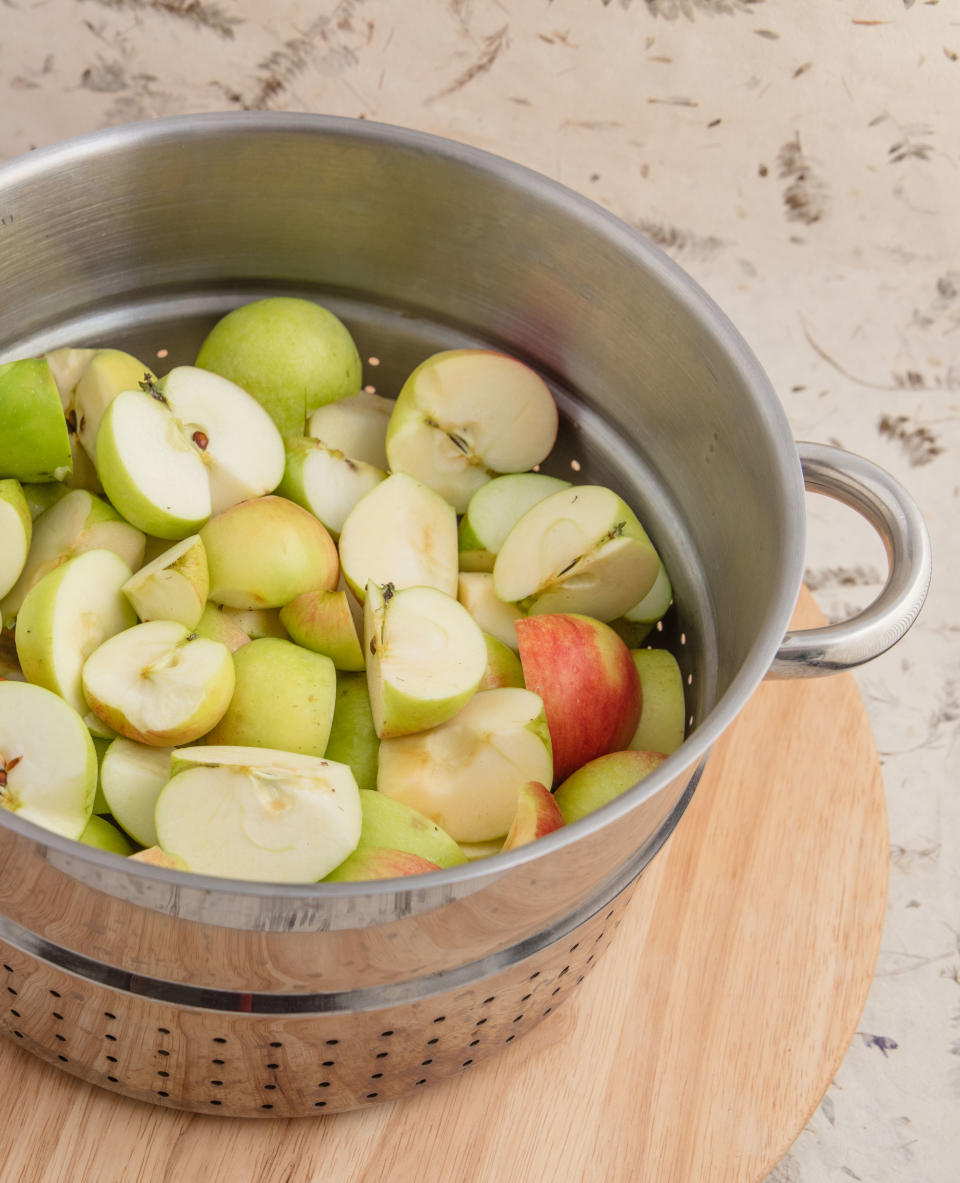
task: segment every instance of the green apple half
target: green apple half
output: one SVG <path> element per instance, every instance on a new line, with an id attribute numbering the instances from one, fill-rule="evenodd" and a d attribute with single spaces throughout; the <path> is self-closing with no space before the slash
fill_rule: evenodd
<path id="1" fill-rule="evenodd" d="M 178 750 L 172 755 L 172 778 L 158 796 L 155 818 L 159 844 L 166 853 L 181 859 L 194 872 L 240 879 L 277 882 L 316 882 L 338 866 L 357 846 L 361 831 L 361 804 L 351 769 L 332 761 L 266 749 L 212 745 Z"/>
<path id="2" fill-rule="evenodd" d="M 463 513 L 476 489 L 499 473 L 522 473 L 540 463 L 553 447 L 558 429 L 558 411 L 548 387 L 534 371 L 515 359 L 492 351 L 464 349 L 441 352 L 425 360 L 412 372 L 399 393 L 387 432 L 386 449 L 391 471 L 407 473 L 428 485 Z"/>
<path id="3" fill-rule="evenodd" d="M 101 420 L 96 445 L 97 469 L 107 495 L 124 517 L 147 533 L 161 538 L 180 539 L 194 533 L 211 516 L 241 501 L 268 493 L 277 486 L 283 474 L 284 454 L 282 438 L 263 408 L 244 390 L 221 377 L 193 367 L 178 367 L 159 382 L 143 382 L 144 389 L 120 392 L 108 406 Z"/>
<path id="4" fill-rule="evenodd" d="M 208 561 L 210 580 L 209 598 L 216 603 L 239 609 L 279 608 L 305 592 L 317 589 L 334 589 L 340 571 L 337 548 L 325 527 L 309 511 L 280 496 L 267 496 L 242 502 L 212 518 L 200 531 Z"/>
<path id="5" fill-rule="evenodd" d="M 178 622 L 192 630 L 198 625 L 206 603 L 209 586 L 209 574 L 203 542 L 197 534 L 179 542 L 135 573 L 121 588 L 141 621 L 170 620 Z"/>
<path id="6" fill-rule="evenodd" d="M 32 517 L 20 483 L 12 479 L 0 479 L 0 599 L 4 598 L 18 580 L 26 563 L 32 536 Z"/>
<path id="7" fill-rule="evenodd" d="M 0 681 L 0 806 L 65 837 L 76 839 L 82 834 L 91 815 L 97 783 L 97 760 L 93 742 L 81 719 L 60 697 L 41 687 L 22 682 Z"/>
<path id="8" fill-rule="evenodd" d="M 28 482 L 64 481 L 72 474 L 71 449 L 59 393 L 48 362 L 43 359 L 24 359 L 0 365 L 0 478 L 13 478 Z"/>
<path id="9" fill-rule="evenodd" d="M 45 575 L 70 559 L 91 550 L 102 549 L 113 551 L 132 571 L 139 569 L 144 551 L 144 534 L 123 520 L 111 505 L 87 490 L 71 490 L 34 521 L 32 541 L 26 563 L 20 577 L 0 605 L 4 618 L 16 616 L 27 593 Z"/>
<path id="10" fill-rule="evenodd" d="M 530 508 L 508 534 L 497 556 L 493 569 L 494 588 L 499 599 L 518 604 L 530 614 L 578 613 L 606 622 L 618 617 L 642 599 L 653 586 L 661 565 L 656 551 L 630 507 L 613 491 L 597 485 L 583 485 L 556 492 Z"/>
<path id="11" fill-rule="evenodd" d="M 496 477 L 480 487 L 471 498 L 458 530 L 460 571 L 492 572 L 496 556 L 509 532 L 528 509 L 552 494 L 570 487 L 570 482 L 544 474 L 531 472 L 511 474 Z"/>
<path id="12" fill-rule="evenodd" d="M 381 739 L 418 732 L 441 724 L 456 714 L 476 692 L 487 667 L 487 649 L 481 629 L 458 601 L 431 587 L 413 587 L 396 591 L 390 583 L 384 589 L 371 582 L 367 586 L 364 627 L 364 647 L 367 660 L 367 680 L 376 731 Z"/>
<path id="13" fill-rule="evenodd" d="M 278 492 L 312 512 L 334 536 L 338 536 L 348 515 L 362 498 L 387 477 L 385 471 L 349 457 L 317 439 L 301 438 L 288 443 L 286 467 Z"/>
<path id="14" fill-rule="evenodd" d="M 210 731 L 226 711 L 233 692 L 235 679 L 233 659 L 226 645 L 202 638 L 173 621 L 155 621 L 130 627 L 103 643 L 90 655 L 83 668 L 83 689 L 92 712 L 120 735 L 151 746 L 171 746 L 190 743 Z"/>
<path id="15" fill-rule="evenodd" d="M 429 731 L 381 741 L 377 790 L 423 813 L 460 843 L 486 842 L 506 835 L 516 813 L 520 787 L 531 779 L 549 786 L 553 778 L 551 746 L 541 699 L 527 690 L 511 688 L 477 692 L 462 710 L 449 721 Z"/>
<path id="16" fill-rule="evenodd" d="M 319 407 L 310 418 L 306 434 L 324 442 L 329 448 L 338 450 L 348 457 L 385 471 L 388 466 L 385 443 L 388 424 L 395 405 L 392 400 L 364 390 L 335 402 Z"/>
<path id="17" fill-rule="evenodd" d="M 85 661 L 103 642 L 135 624 L 136 616 L 119 590 L 130 576 L 130 568 L 111 550 L 93 550 L 77 556 L 45 575 L 28 593 L 18 613 L 15 637 L 20 665 L 28 680 L 59 695 L 82 717 L 88 710 L 81 677 Z"/>
<path id="18" fill-rule="evenodd" d="M 238 649 L 233 658 L 236 675 L 235 688 L 228 708 L 207 736 L 207 742 L 216 745 L 257 747 L 282 750 L 319 757 L 323 756 L 330 732 L 336 693 L 336 671 L 329 658 L 282 639 L 259 638 Z"/>
<path id="19" fill-rule="evenodd" d="M 355 345 L 345 325 L 329 310 L 311 301 L 294 297 L 272 297 L 243 305 L 224 316 L 209 333 L 199 351 L 196 365 L 228 378 L 250 392 L 268 412 L 285 438 L 303 435 L 307 417 L 318 407 L 353 394 L 361 387 L 361 361 Z"/>
<path id="20" fill-rule="evenodd" d="M 119 736 L 111 742 L 104 755 L 100 771 L 101 786 L 109 811 L 123 830 L 142 846 L 149 847 L 157 844 L 154 814 L 157 797 L 170 778 L 171 748 L 143 745 Z"/>
<path id="21" fill-rule="evenodd" d="M 381 586 L 391 583 L 398 589 L 416 586 L 433 587 L 451 596 L 457 596 L 457 523 L 454 508 L 426 485 L 403 473 L 395 473 L 380 483 L 357 504 L 344 523 L 339 542 L 340 561 L 347 586 L 362 603 L 367 585 L 371 581 Z"/>

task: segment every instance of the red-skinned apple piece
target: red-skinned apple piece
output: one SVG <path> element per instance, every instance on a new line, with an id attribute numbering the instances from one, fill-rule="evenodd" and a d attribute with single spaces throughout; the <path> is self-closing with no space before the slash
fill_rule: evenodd
<path id="1" fill-rule="evenodd" d="M 424 873 L 441 869 L 437 864 L 419 855 L 406 851 L 381 847 L 365 847 L 355 851 L 342 863 L 325 877 L 324 882 L 349 882 L 396 878 Z"/>
<path id="2" fill-rule="evenodd" d="M 526 687 L 542 698 L 553 748 L 555 785 L 584 764 L 600 756 L 626 748 L 633 737 L 641 712 L 642 698 L 639 678 L 628 648 L 608 625 L 579 614 L 547 614 L 518 620 L 515 626 Z"/>
<path id="3" fill-rule="evenodd" d="M 540 782 L 531 781 L 522 786 L 518 794 L 517 811 L 501 850 L 507 851 L 529 843 L 565 825 L 563 815 L 550 790 Z"/>

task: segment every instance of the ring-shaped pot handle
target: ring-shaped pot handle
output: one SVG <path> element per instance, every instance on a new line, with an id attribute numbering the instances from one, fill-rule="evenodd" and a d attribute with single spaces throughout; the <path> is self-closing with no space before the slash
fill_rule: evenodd
<path id="1" fill-rule="evenodd" d="M 854 668 L 883 654 L 909 630 L 924 603 L 931 576 L 932 559 L 928 531 L 915 501 L 889 473 L 861 456 L 831 446 L 808 442 L 797 442 L 806 490 L 826 495 L 854 509 L 872 525 L 883 541 L 890 567 L 884 588 L 872 603 L 851 619 L 822 627 L 787 632 L 767 675 L 771 679 L 826 675 Z"/>

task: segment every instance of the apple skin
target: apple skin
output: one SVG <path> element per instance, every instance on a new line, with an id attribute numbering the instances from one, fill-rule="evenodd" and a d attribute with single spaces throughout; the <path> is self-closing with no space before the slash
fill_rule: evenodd
<path id="1" fill-rule="evenodd" d="M 345 590 L 313 590 L 302 594 L 280 609 L 278 617 L 294 642 L 307 648 L 330 657 L 338 670 L 353 672 L 364 670 L 365 666 L 363 651 Z"/>
<path id="2" fill-rule="evenodd" d="M 127 857 L 135 853 L 137 848 L 132 844 L 123 832 L 110 822 L 102 817 L 94 815 L 89 820 L 86 827 L 77 840 L 92 847 L 115 853 L 122 856 Z"/>
<path id="3" fill-rule="evenodd" d="M 438 865 L 419 855 L 396 849 L 368 846 L 356 850 L 322 880 L 322 882 L 351 882 L 398 878 L 426 873 L 441 869 Z"/>
<path id="4" fill-rule="evenodd" d="M 199 532 L 206 551 L 210 578 L 209 598 L 214 602 L 235 608 L 279 608 L 305 592 L 317 589 L 333 590 L 339 576 L 338 550 L 329 533 L 313 515 L 289 500 L 273 495 L 242 502 L 211 518 Z"/>
<path id="5" fill-rule="evenodd" d="M 542 697 L 553 747 L 555 785 L 582 765 L 602 755 L 628 747 L 640 717 L 642 701 L 639 677 L 627 647 L 610 627 L 592 618 L 575 614 L 548 614 L 520 619 L 515 624 L 523 673 L 527 688 Z"/>
<path id="6" fill-rule="evenodd" d="M 336 694 L 336 673 L 331 659 L 286 641 L 274 638 L 260 638 L 250 642 L 234 653 L 236 684 L 229 707 L 207 736 L 207 743 L 215 745 L 267 748 L 323 758 L 330 732 Z"/>
<path id="7" fill-rule="evenodd" d="M 48 361 L 31 358 L 0 364 L 0 478 L 14 478 L 20 481 L 39 483 L 64 480 L 71 476 L 73 468 L 69 438 L 58 389 Z"/>
<path id="8" fill-rule="evenodd" d="M 628 747 L 635 750 L 663 752 L 667 756 L 677 749 L 684 740 L 686 711 L 683 678 L 675 656 L 667 650 L 650 648 L 630 651 L 640 679 L 642 695 L 642 712 L 636 731 Z"/>
<path id="9" fill-rule="evenodd" d="M 243 305 L 227 314 L 213 328 L 201 346 L 195 365 L 222 375 L 248 391 L 264 406 L 285 437 L 304 435 L 307 417 L 320 406 L 356 393 L 362 385 L 360 355 L 346 327 L 335 315 L 313 301 L 289 297 L 272 297 Z"/>
<path id="10" fill-rule="evenodd" d="M 483 633 L 487 649 L 487 666 L 478 690 L 486 690 L 506 687 L 525 688 L 522 668 L 518 655 L 501 641 L 487 633 Z"/>
<path id="11" fill-rule="evenodd" d="M 565 823 L 563 815 L 552 793 L 540 782 L 531 781 L 522 786 L 518 794 L 517 812 L 502 847 L 503 852 L 525 845 L 562 827 Z"/>
<path id="12" fill-rule="evenodd" d="M 16 479 L 0 479 L 0 600 L 10 591 L 20 577 L 28 555 L 32 534 L 33 520 L 21 484 Z"/>
<path id="13" fill-rule="evenodd" d="M 466 861 L 461 849 L 451 836 L 423 814 L 409 806 L 378 791 L 360 790 L 362 818 L 361 832 L 357 851 L 372 847 L 403 851 L 420 857 L 442 868 L 459 865 Z"/>
<path id="14" fill-rule="evenodd" d="M 230 610 L 224 609 L 217 605 L 208 602 L 204 608 L 199 621 L 194 630 L 199 636 L 225 644 L 230 651 L 234 652 L 249 642 L 251 638 L 233 617 Z"/>
<path id="15" fill-rule="evenodd" d="M 592 760 L 575 771 L 555 790 L 554 797 L 567 825 L 578 820 L 620 796 L 657 768 L 667 757 L 661 753 L 638 751 L 616 751 Z"/>
<path id="16" fill-rule="evenodd" d="M 340 673 L 337 677 L 336 698 L 328 743 L 324 754 L 327 759 L 347 765 L 351 770 L 361 791 L 376 790 L 380 741 L 375 729 L 366 678 L 363 673 Z"/>

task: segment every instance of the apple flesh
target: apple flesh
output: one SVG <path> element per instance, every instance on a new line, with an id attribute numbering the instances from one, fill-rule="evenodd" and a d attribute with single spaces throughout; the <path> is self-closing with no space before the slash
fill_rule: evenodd
<path id="1" fill-rule="evenodd" d="M 340 673 L 337 678 L 336 696 L 329 738 L 325 752 L 327 759 L 350 766 L 361 791 L 375 790 L 377 785 L 378 759 L 380 741 L 375 730 L 365 673 Z"/>
<path id="2" fill-rule="evenodd" d="M 669 755 L 677 749 L 684 740 L 686 711 L 683 678 L 675 657 L 666 649 L 641 649 L 630 652 L 641 683 L 642 710 L 636 730 L 628 748 L 636 750 L 659 752 Z"/>
<path id="3" fill-rule="evenodd" d="M 660 568 L 660 559 L 632 510 L 615 492 L 601 486 L 583 485 L 556 492 L 536 504 L 521 517 L 502 544 L 493 568 L 494 588 L 499 599 L 517 604 L 529 614 L 573 612 L 605 621 L 615 619 L 641 600 L 653 586 Z"/>
<path id="4" fill-rule="evenodd" d="M 518 645 L 514 624 L 525 615 L 516 605 L 505 603 L 497 597 L 494 587 L 492 574 L 484 572 L 461 572 L 458 581 L 458 598 L 484 632 L 491 635 L 515 651 Z"/>
<path id="5" fill-rule="evenodd" d="M 89 460 L 96 462 L 96 440 L 102 418 L 112 401 L 122 392 L 140 389 L 140 382 L 153 380 L 154 376 L 140 360 L 124 351 L 113 349 L 96 350 L 81 372 L 65 400 L 62 386 L 60 391 L 68 428 L 82 446 Z"/>
<path id="6" fill-rule="evenodd" d="M 132 861 L 136 861 L 150 865 L 175 870 L 190 870 L 182 858 L 165 853 L 159 846 L 153 846 L 137 852 L 128 856 Z"/>
<path id="7" fill-rule="evenodd" d="M 230 608 L 219 605 L 209 605 L 229 624 L 242 631 L 248 640 L 263 638 L 273 638 L 290 641 L 290 636 L 280 619 L 280 609 L 255 608 L 247 609 Z"/>
<path id="8" fill-rule="evenodd" d="M 571 613 L 530 617 L 516 624 L 521 663 L 526 687 L 542 698 L 553 747 L 555 782 L 563 780 L 578 767 L 601 755 L 626 748 L 636 729 L 641 710 L 640 680 L 629 650 L 609 626 L 587 617 Z"/>
<path id="9" fill-rule="evenodd" d="M 505 838 L 499 837 L 485 842 L 463 842 L 459 844 L 461 852 L 468 863 L 491 857 L 501 852 Z"/>
<path id="10" fill-rule="evenodd" d="M 303 436 L 307 417 L 320 406 L 354 394 L 361 387 L 361 363 L 357 349 L 346 327 L 331 311 L 309 300 L 288 297 L 271 297 L 235 308 L 218 322 L 204 340 L 197 358 L 196 366 L 219 373 L 251 393 L 267 411 L 284 437 Z"/>
<path id="11" fill-rule="evenodd" d="M 368 586 L 365 602 L 364 648 L 367 659 L 367 681 L 375 727 L 379 738 L 402 736 L 434 727 L 453 717 L 477 691 L 487 666 L 487 651 L 482 631 L 459 602 L 434 588 L 418 587 L 396 590 L 389 584 L 383 589 L 371 582 Z"/>
<path id="12" fill-rule="evenodd" d="M 144 548 L 144 534 L 122 520 L 114 508 L 102 499 L 84 490 L 71 490 L 34 521 L 31 546 L 24 569 L 16 583 L 0 604 L 4 618 L 15 617 L 29 590 L 45 575 L 70 559 L 92 550 L 103 549 L 113 551 L 133 571 L 141 565 Z"/>
<path id="13" fill-rule="evenodd" d="M 340 562 L 347 585 L 359 601 L 363 602 L 368 581 L 383 586 L 391 582 L 396 589 L 418 586 L 431 587 L 455 597 L 457 586 L 457 528 L 455 510 L 427 486 L 403 473 L 395 473 L 380 483 L 358 503 L 344 522 L 339 541 Z"/>
<path id="14" fill-rule="evenodd" d="M 510 531 L 527 510 L 549 495 L 570 487 L 570 482 L 540 473 L 518 473 L 496 477 L 480 487 L 472 496 L 458 530 L 460 571 L 492 572 L 496 556 Z"/>
<path id="15" fill-rule="evenodd" d="M 336 694 L 336 672 L 331 660 L 286 640 L 263 638 L 253 640 L 235 652 L 233 659 L 236 675 L 235 688 L 228 708 L 206 737 L 209 744 L 254 747 L 281 750 L 318 757 L 323 757 L 330 731 Z"/>
<path id="16" fill-rule="evenodd" d="M 396 401 L 387 431 L 386 450 L 391 471 L 408 473 L 437 492 L 462 513 L 478 488 L 499 473 L 522 473 L 543 461 L 556 440 L 559 416 L 549 388 L 534 371 L 513 358 L 492 351 L 463 349 L 441 352 L 423 361 L 406 380 Z"/>
<path id="17" fill-rule="evenodd" d="M 230 610 L 208 602 L 204 607 L 202 614 L 194 630 L 199 636 L 225 644 L 232 653 L 250 641 L 250 637 L 234 617 L 235 610 Z"/>
<path id="18" fill-rule="evenodd" d="M 288 443 L 286 467 L 278 492 L 313 513 L 335 537 L 339 536 L 346 518 L 360 500 L 387 477 L 385 471 L 349 457 L 316 439 L 304 438 Z"/>
<path id="19" fill-rule="evenodd" d="M 349 593 L 344 590 L 318 590 L 303 593 L 279 610 L 279 620 L 296 643 L 330 658 L 339 671 L 361 671 L 366 667 L 360 641 L 348 599 Z"/>
<path id="20" fill-rule="evenodd" d="M 281 607 L 305 592 L 317 589 L 331 590 L 336 586 L 339 572 L 337 548 L 325 527 L 308 511 L 288 500 L 277 496 L 266 496 L 243 502 L 212 518 L 200 531 L 208 559 L 210 578 L 209 598 L 216 603 L 240 609 Z"/>
<path id="21" fill-rule="evenodd" d="M 173 754 L 172 777 L 158 797 L 155 814 L 159 845 L 168 854 L 181 859 L 193 872 L 246 880 L 295 883 L 316 882 L 340 865 L 358 844 L 361 830 L 361 807 L 356 783 L 349 768 L 331 761 L 269 749 L 213 745 L 179 750 Z"/>
<path id="22" fill-rule="evenodd" d="M 135 573 L 124 585 L 122 590 L 141 621 L 170 620 L 179 622 L 192 631 L 199 623 L 207 598 L 209 587 L 209 576 L 204 546 L 197 534 L 181 541 Z"/>
<path id="23" fill-rule="evenodd" d="M 551 791 L 543 783 L 530 781 L 520 788 L 515 816 L 502 847 L 504 852 L 527 844 L 560 828 L 565 824 L 563 815 Z"/>
<path id="24" fill-rule="evenodd" d="M 210 731 L 229 707 L 235 680 L 233 658 L 225 645 L 191 634 L 183 625 L 170 621 L 155 621 L 131 627 L 105 641 L 88 657 L 83 669 L 83 689 L 92 712 L 119 735 L 148 745 L 162 747 L 190 743 Z"/>
<path id="25" fill-rule="evenodd" d="M 103 757 L 100 772 L 100 783 L 107 807 L 117 824 L 140 845 L 150 847 L 158 844 L 154 818 L 156 800 L 170 777 L 171 748 L 151 746 L 136 743 L 121 736 L 110 743 Z"/>
<path id="26" fill-rule="evenodd" d="M 439 866 L 419 855 L 400 850 L 381 847 L 367 846 L 354 851 L 336 868 L 324 877 L 324 882 L 351 882 L 398 878 L 439 870 Z"/>
<path id="27" fill-rule="evenodd" d="M 579 820 L 620 796 L 657 768 L 666 757 L 661 753 L 634 751 L 617 751 L 588 762 L 569 776 L 554 792 L 555 800 L 567 824 Z"/>
<path id="28" fill-rule="evenodd" d="M 364 390 L 319 408 L 311 415 L 306 434 L 324 442 L 328 447 L 339 451 L 348 457 L 385 471 L 388 466 L 385 443 L 388 424 L 394 408 L 394 401 Z"/>
<path id="29" fill-rule="evenodd" d="M 551 746 L 541 699 L 530 691 L 510 688 L 478 692 L 455 717 L 430 731 L 381 741 L 377 789 L 427 816 L 461 844 L 503 839 L 516 813 L 519 790 L 529 779 L 552 784 Z"/>
<path id="30" fill-rule="evenodd" d="M 0 365 L 0 478 L 14 478 L 20 481 L 39 483 L 66 480 L 73 473 L 69 439 L 58 390 L 48 362 L 43 359 L 24 359 Z"/>
<path id="31" fill-rule="evenodd" d="M 82 834 L 91 816 L 97 781 L 97 759 L 92 740 L 78 715 L 58 696 L 42 687 L 23 682 L 0 681 L 0 807 L 65 837 L 75 839 Z"/>
<path id="32" fill-rule="evenodd" d="M 29 508 L 20 483 L 14 479 L 0 479 L 0 599 L 6 596 L 20 577 L 28 556 L 32 534 L 33 523 Z"/>
<path id="33" fill-rule="evenodd" d="M 88 710 L 80 676 L 87 658 L 106 640 L 135 624 L 137 618 L 119 590 L 130 576 L 130 568 L 113 551 L 93 550 L 77 556 L 48 573 L 28 593 L 18 613 L 15 637 L 19 662 L 27 680 L 58 694 L 82 717 Z"/>

